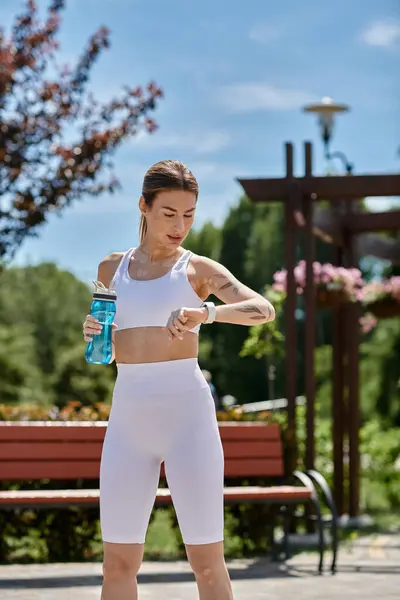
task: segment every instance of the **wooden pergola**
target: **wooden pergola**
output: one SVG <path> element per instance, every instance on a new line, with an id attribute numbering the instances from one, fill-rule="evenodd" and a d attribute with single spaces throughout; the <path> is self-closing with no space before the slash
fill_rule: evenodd
<path id="1" fill-rule="evenodd" d="M 315 257 L 315 234 L 334 245 L 334 264 L 349 267 L 357 266 L 360 253 L 379 255 L 379 236 L 371 236 L 370 232 L 400 230 L 400 211 L 392 211 L 372 213 L 358 212 L 359 200 L 368 197 L 388 197 L 400 195 L 400 174 L 385 174 L 334 176 L 312 176 L 312 146 L 310 142 L 304 142 L 304 177 L 294 177 L 293 144 L 285 143 L 286 165 L 286 176 L 282 178 L 238 179 L 249 199 L 255 202 L 283 202 L 285 214 L 285 267 L 287 271 L 287 297 L 285 305 L 285 356 L 286 396 L 288 403 L 288 425 L 293 444 L 289 459 L 292 468 L 296 459 L 296 419 L 295 415 L 297 374 L 296 287 L 294 275 L 296 256 L 297 233 L 302 229 L 305 234 L 304 251 L 306 263 L 306 285 L 304 297 L 305 323 L 305 381 L 307 437 L 305 463 L 307 470 L 315 467 L 315 380 L 314 357 L 316 334 L 316 296 L 314 287 L 313 264 Z M 339 514 L 358 515 L 360 467 L 359 436 L 360 421 L 359 368 L 360 307 L 358 303 L 347 303 L 333 310 L 333 363 L 332 430 L 334 469 L 334 493 Z M 385 247 L 385 258 L 400 258 L 399 245 L 394 242 L 390 247 Z M 348 444 L 348 498 L 345 492 L 346 486 L 344 464 L 346 439 Z M 317 201 L 329 201 L 329 209 L 319 210 Z"/>

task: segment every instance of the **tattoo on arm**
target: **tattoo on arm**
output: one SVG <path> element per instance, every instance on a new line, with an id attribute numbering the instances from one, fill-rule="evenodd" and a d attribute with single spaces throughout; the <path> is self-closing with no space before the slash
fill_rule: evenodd
<path id="1" fill-rule="evenodd" d="M 261 310 L 255 305 L 250 304 L 246 304 L 241 306 L 235 309 L 239 312 L 246 313 L 256 313 L 251 316 L 250 315 L 250 319 L 255 320 L 265 320 L 265 316 Z"/>
<path id="2" fill-rule="evenodd" d="M 236 295 L 238 294 L 239 288 L 238 284 L 236 282 L 232 282 L 226 275 L 217 273 L 213 276 L 218 280 L 219 280 L 216 286 L 218 291 L 221 291 L 226 290 L 230 288 L 233 288 L 232 292 Z"/>
<path id="3" fill-rule="evenodd" d="M 227 290 L 231 290 L 234 295 L 239 297 L 241 286 L 242 285 L 234 276 L 230 277 L 228 275 L 221 273 L 214 273 L 209 280 L 209 284 L 211 288 L 214 288 L 215 293 Z M 242 304 L 235 308 L 238 312 L 247 313 L 251 320 L 265 320 L 270 321 L 274 314 L 274 309 L 268 302 L 266 306 L 266 310 L 261 310 L 257 305 L 250 302 L 247 304 Z"/>

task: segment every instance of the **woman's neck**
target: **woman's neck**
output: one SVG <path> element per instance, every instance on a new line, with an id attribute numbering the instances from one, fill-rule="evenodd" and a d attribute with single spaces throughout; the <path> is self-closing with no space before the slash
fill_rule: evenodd
<path id="1" fill-rule="evenodd" d="M 174 259 L 177 255 L 179 249 L 175 248 L 168 248 L 156 243 L 152 243 L 150 239 L 149 241 L 146 237 L 139 245 L 138 249 L 147 262 L 158 263 L 162 261 Z"/>

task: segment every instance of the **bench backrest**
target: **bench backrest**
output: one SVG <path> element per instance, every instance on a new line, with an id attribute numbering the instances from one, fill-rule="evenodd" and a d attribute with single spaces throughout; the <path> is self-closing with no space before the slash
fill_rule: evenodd
<path id="1" fill-rule="evenodd" d="M 55 480 L 98 479 L 102 446 L 107 425 L 106 422 L 72 422 L 0 422 L 0 480 L 27 480 L 50 479 Z M 228 422 L 221 422 L 219 426 L 225 457 L 225 478 L 259 476 L 282 476 L 284 472 L 282 446 L 279 426 L 275 424 Z"/>

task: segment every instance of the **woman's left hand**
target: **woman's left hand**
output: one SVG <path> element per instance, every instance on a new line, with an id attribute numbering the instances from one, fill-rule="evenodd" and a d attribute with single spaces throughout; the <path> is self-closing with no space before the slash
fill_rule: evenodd
<path id="1" fill-rule="evenodd" d="M 185 307 L 172 312 L 167 323 L 167 327 L 170 339 L 183 339 L 183 335 L 188 331 L 192 329 L 197 325 L 203 323 L 207 317 L 207 308 L 185 308 Z"/>

